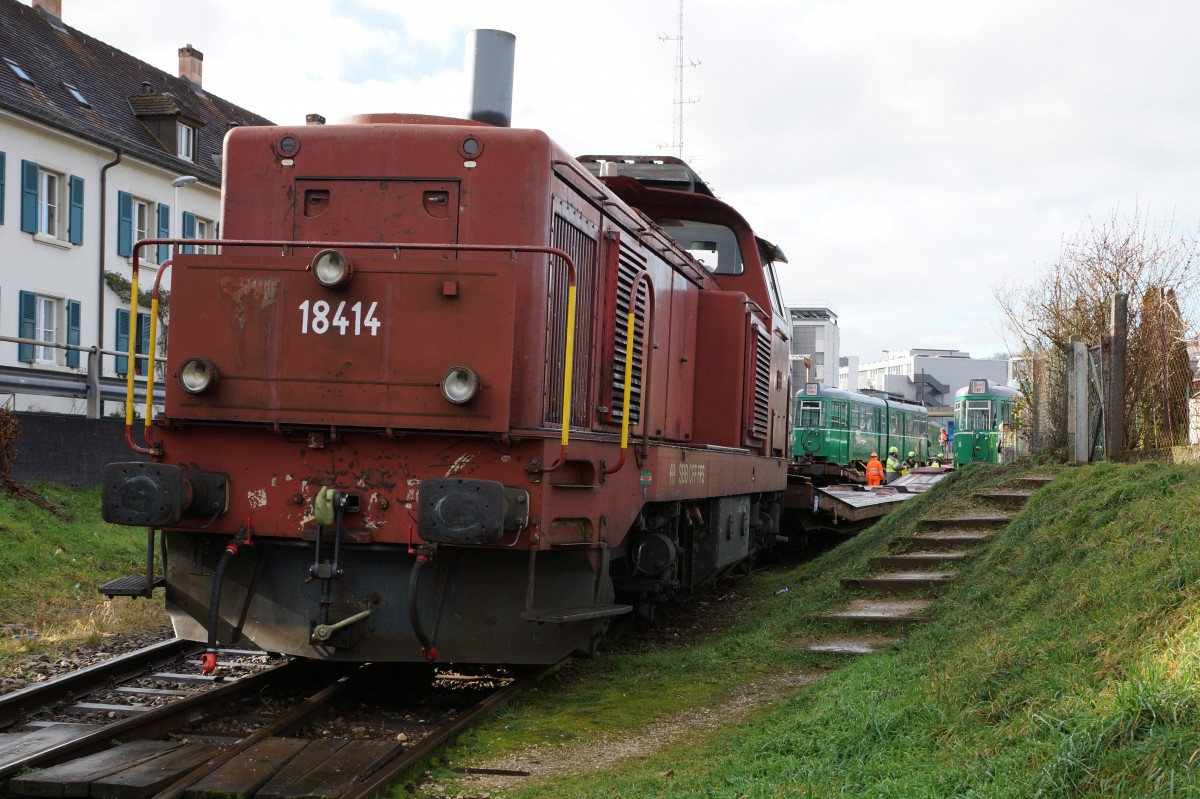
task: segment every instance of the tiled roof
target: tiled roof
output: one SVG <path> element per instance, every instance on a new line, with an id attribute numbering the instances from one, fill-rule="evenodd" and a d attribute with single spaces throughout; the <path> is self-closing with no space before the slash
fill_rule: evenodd
<path id="1" fill-rule="evenodd" d="M 243 125 L 271 125 L 270 121 L 194 86 L 191 82 L 151 66 L 15 0 L 0 0 L 0 108 L 101 143 L 176 172 L 193 174 L 209 184 L 220 185 L 221 171 L 212 157 L 220 154 L 224 135 L 230 126 Z M 198 125 L 195 163 L 186 161 L 167 151 L 142 122 L 145 117 L 176 116 Z M 23 81 L 3 59 L 13 59 L 33 81 Z M 88 103 L 83 106 L 64 84 L 71 84 Z"/>

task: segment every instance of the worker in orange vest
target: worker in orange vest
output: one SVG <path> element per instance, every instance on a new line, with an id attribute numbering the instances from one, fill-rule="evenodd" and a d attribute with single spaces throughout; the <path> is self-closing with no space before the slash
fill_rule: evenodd
<path id="1" fill-rule="evenodd" d="M 868 486 L 877 486 L 881 485 L 884 475 L 884 465 L 879 461 L 877 452 L 870 452 L 870 458 L 866 465 L 866 480 Z"/>

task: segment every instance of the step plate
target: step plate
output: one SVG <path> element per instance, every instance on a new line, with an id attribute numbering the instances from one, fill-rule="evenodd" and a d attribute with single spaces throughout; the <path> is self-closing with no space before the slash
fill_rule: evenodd
<path id="1" fill-rule="evenodd" d="M 524 620 L 546 623 L 565 623 L 590 620 L 627 614 L 633 610 L 633 605 L 598 605 L 569 608 L 564 608 L 549 610 L 531 610 L 522 612 L 520 617 Z"/>
<path id="2" fill-rule="evenodd" d="M 132 597 L 139 597 L 146 596 L 146 579 L 144 575 L 134 575 L 134 576 L 119 578 L 99 586 L 98 591 L 103 595 L 109 597 L 123 596 Z M 153 581 L 152 589 L 165 586 L 165 577 L 156 574 Z"/>

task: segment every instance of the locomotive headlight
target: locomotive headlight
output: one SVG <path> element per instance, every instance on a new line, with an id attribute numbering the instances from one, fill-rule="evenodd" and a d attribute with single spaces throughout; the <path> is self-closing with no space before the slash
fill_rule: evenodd
<path id="1" fill-rule="evenodd" d="M 338 288 L 349 282 L 352 272 L 352 268 L 350 260 L 337 250 L 329 249 L 322 251 L 315 256 L 310 266 L 313 275 L 320 284 L 328 288 Z"/>
<path id="2" fill-rule="evenodd" d="M 441 381 L 441 391 L 446 400 L 454 404 L 463 404 L 468 402 L 476 396 L 480 387 L 478 375 L 471 368 L 464 366 L 453 366 L 445 373 Z"/>
<path id="3" fill-rule="evenodd" d="M 214 389 L 218 381 L 218 372 L 211 360 L 201 357 L 193 357 L 184 361 L 177 374 L 177 378 L 182 388 L 190 394 L 198 394 Z"/>

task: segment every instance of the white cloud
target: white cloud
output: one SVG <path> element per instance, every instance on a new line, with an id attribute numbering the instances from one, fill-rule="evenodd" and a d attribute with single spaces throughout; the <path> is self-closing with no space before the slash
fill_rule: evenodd
<path id="1" fill-rule="evenodd" d="M 872 355 L 913 346 L 955 347 L 986 355 L 1003 348 L 990 288 L 1003 277 L 1030 280 L 1089 216 L 1104 218 L 1113 206 L 1139 204 L 1195 230 L 1200 219 L 1200 167 L 1194 153 L 1200 134 L 1194 38 L 1200 6 L 1156 0 L 1135 4 L 1120 0 L 741 0 L 684 0 L 684 55 L 701 63 L 684 71 L 684 129 L 685 158 L 767 238 L 779 244 L 792 260 L 781 275 L 789 301 L 838 307 L 844 354 Z M 461 53 L 470 28 L 499 28 L 517 35 L 514 125 L 542 128 L 573 153 L 664 153 L 673 136 L 676 43 L 677 0 L 570 2 L 566 0 L 464 0 L 436 5 L 386 0 L 201 0 L 179 5 L 147 0 L 64 0 L 65 22 L 165 70 L 175 71 L 177 48 L 189 42 L 205 53 L 205 87 L 277 122 L 295 124 L 314 111 L 332 120 L 352 113 L 390 111 L 462 115 L 469 100 Z"/>

